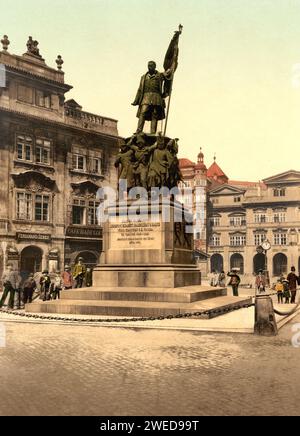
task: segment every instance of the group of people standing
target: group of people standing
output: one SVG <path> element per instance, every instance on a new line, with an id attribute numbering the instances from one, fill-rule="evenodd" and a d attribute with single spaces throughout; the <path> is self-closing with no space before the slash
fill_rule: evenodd
<path id="1" fill-rule="evenodd" d="M 286 278 L 282 275 L 275 286 L 278 298 L 278 303 L 295 304 L 296 302 L 297 288 L 299 284 L 300 287 L 300 277 L 296 273 L 296 268 L 292 267 L 290 272 Z M 268 280 L 263 270 L 260 270 L 255 278 L 255 286 L 256 294 L 261 294 L 265 293 L 267 286 L 269 285 Z M 236 269 L 232 269 L 227 275 L 230 279 L 227 285 L 232 287 L 233 295 L 235 296 L 239 296 L 239 287 L 241 280 Z M 226 276 L 223 270 L 221 273 L 214 271 L 213 270 L 210 285 L 216 287 L 226 287 Z"/>
<path id="2" fill-rule="evenodd" d="M 275 291 L 276 289 L 279 304 L 295 304 L 296 302 L 297 288 L 300 283 L 300 276 L 296 275 L 296 271 L 295 267 L 292 267 L 290 272 L 286 278 L 282 275 L 275 286 Z"/>
<path id="3" fill-rule="evenodd" d="M 230 279 L 228 285 L 232 287 L 233 295 L 235 296 L 239 296 L 238 290 L 241 280 L 236 269 L 234 268 L 229 272 L 227 273 L 227 277 L 223 269 L 219 274 L 215 269 L 212 273 L 211 286 L 218 287 L 226 287 L 226 278 L 230 276 Z"/>
<path id="4" fill-rule="evenodd" d="M 60 291 L 76 288 L 82 288 L 84 284 L 87 287 L 92 286 L 92 268 L 87 268 L 80 256 L 72 271 L 70 266 L 66 264 L 63 272 L 59 271 L 50 274 L 46 268 L 43 272 L 41 276 L 30 274 L 24 282 L 18 272 L 14 270 L 13 265 L 9 264 L 2 277 L 2 288 L 3 292 L 0 302 L 0 308 L 2 308 L 8 298 L 8 309 L 21 308 L 22 304 L 32 303 L 34 292 L 39 290 L 38 297 L 44 301 L 55 300 L 60 298 Z"/>

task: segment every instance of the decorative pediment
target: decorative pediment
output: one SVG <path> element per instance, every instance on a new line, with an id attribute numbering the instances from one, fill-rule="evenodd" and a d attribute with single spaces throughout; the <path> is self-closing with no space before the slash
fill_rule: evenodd
<path id="1" fill-rule="evenodd" d="M 300 171 L 291 170 L 268 178 L 263 180 L 263 182 L 267 185 L 275 185 L 281 186 L 293 184 L 299 184 L 300 186 Z"/>
<path id="2" fill-rule="evenodd" d="M 241 189 L 231 185 L 225 184 L 226 185 L 222 185 L 215 188 L 210 191 L 209 194 L 213 196 L 218 195 L 243 195 L 245 192 L 245 190 Z"/>
<path id="3" fill-rule="evenodd" d="M 46 191 L 51 192 L 56 192 L 57 188 L 55 180 L 54 180 L 40 172 L 36 171 L 26 171 L 21 173 L 15 174 L 11 174 L 13 179 L 16 187 L 17 188 L 25 189 L 32 192 L 42 192 Z"/>
<path id="4" fill-rule="evenodd" d="M 81 182 L 71 184 L 73 191 L 74 194 L 78 196 L 95 196 L 97 192 L 100 188 L 100 186 L 90 180 L 86 180 Z"/>
<path id="5" fill-rule="evenodd" d="M 246 216 L 246 212 L 240 211 L 238 212 L 233 212 L 228 215 L 230 218 L 235 217 L 244 217 Z"/>

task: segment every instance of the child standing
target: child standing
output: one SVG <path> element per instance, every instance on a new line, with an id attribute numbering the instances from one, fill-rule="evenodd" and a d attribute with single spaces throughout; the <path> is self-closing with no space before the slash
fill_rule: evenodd
<path id="1" fill-rule="evenodd" d="M 283 304 L 284 287 L 284 286 L 280 279 L 279 279 L 276 284 L 275 289 L 277 293 L 278 300 L 278 304 Z"/>

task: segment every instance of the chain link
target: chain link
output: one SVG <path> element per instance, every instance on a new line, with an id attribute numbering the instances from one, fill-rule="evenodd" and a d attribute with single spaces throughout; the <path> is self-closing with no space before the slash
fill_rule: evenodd
<path id="1" fill-rule="evenodd" d="M 72 318 L 49 316 L 45 316 L 37 314 L 33 314 L 22 312 L 22 313 L 12 310 L 0 309 L 0 313 L 4 313 L 21 317 L 34 319 L 56 321 L 70 322 L 81 323 L 121 323 L 138 322 L 153 321 L 197 317 L 208 315 L 219 315 L 224 314 L 241 309 L 246 308 L 253 307 L 255 303 L 247 303 L 247 304 L 224 308 L 222 309 L 210 310 L 199 312 L 195 312 L 172 315 L 161 316 L 153 317 L 145 317 L 123 318 L 110 318 L 106 319 L 90 318 Z"/>

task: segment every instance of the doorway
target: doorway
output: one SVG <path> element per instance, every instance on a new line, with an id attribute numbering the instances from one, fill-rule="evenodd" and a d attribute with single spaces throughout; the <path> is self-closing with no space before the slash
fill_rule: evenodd
<path id="1" fill-rule="evenodd" d="M 22 252 L 21 253 L 21 272 L 20 270 L 21 275 L 25 277 L 32 273 L 33 274 L 38 273 L 36 272 L 41 272 L 42 266 L 42 261 L 43 251 L 39 248 L 35 246 L 31 246 L 24 248 Z"/>

